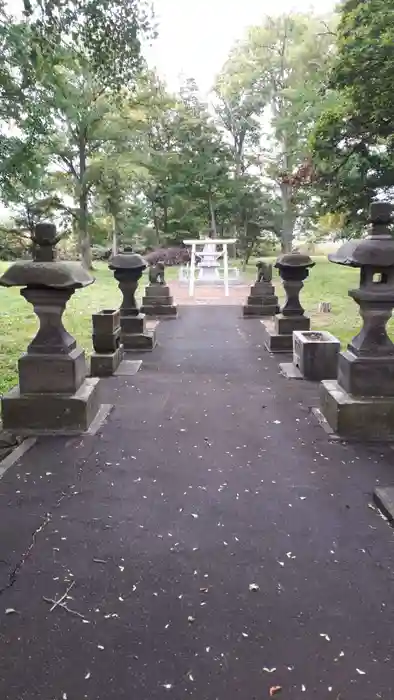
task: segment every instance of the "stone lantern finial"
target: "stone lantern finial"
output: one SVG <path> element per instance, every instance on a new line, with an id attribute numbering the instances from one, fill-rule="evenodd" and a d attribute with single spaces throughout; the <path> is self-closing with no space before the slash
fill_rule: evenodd
<path id="1" fill-rule="evenodd" d="M 61 235 L 57 233 L 55 225 L 47 222 L 41 222 L 36 225 L 32 236 L 33 248 L 32 252 L 33 254 L 33 260 L 36 262 L 50 262 L 56 260 L 56 254 L 55 247 L 61 238 Z"/>

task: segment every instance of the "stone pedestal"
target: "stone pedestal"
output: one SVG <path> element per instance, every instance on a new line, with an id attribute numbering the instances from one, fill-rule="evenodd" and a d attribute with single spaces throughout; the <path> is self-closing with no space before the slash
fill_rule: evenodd
<path id="1" fill-rule="evenodd" d="M 273 284 L 265 281 L 261 281 L 255 283 L 250 290 L 250 294 L 247 299 L 247 303 L 243 308 L 243 313 L 244 317 L 261 317 L 274 316 L 279 310 L 278 301 Z"/>
<path id="2" fill-rule="evenodd" d="M 394 242 L 389 229 L 392 217 L 391 205 L 384 203 L 374 203 L 371 207 L 371 234 L 367 239 L 350 241 L 328 258 L 333 262 L 361 268 L 359 289 L 349 290 L 349 295 L 359 304 L 363 325 L 361 331 L 349 344 L 347 350 L 339 355 L 337 380 L 322 382 L 320 395 L 322 412 L 331 429 L 341 437 L 368 440 L 394 439 L 394 346 L 387 334 L 386 325 L 391 317 L 394 304 Z"/>
<path id="3" fill-rule="evenodd" d="M 268 350 L 273 353 L 288 353 L 292 351 L 293 345 L 293 331 L 309 331 L 310 327 L 310 318 L 304 315 L 300 316 L 287 317 L 282 314 L 278 314 L 274 319 L 272 324 L 265 324 L 266 334 L 266 340 L 265 345 Z"/>
<path id="4" fill-rule="evenodd" d="M 125 351 L 133 351 L 144 350 L 146 351 L 153 350 L 156 344 L 156 330 L 146 330 L 146 315 L 140 312 L 137 316 L 127 315 L 122 315 L 121 311 L 120 323 L 121 325 L 121 340 L 124 347 Z"/>
<path id="5" fill-rule="evenodd" d="M 91 357 L 91 375 L 101 377 L 112 376 L 119 366 L 124 354 L 124 349 L 120 342 L 120 312 L 117 310 L 104 310 L 92 316 L 93 330 L 93 342 L 94 352 Z"/>
<path id="6" fill-rule="evenodd" d="M 304 378 L 311 381 L 320 381 L 324 379 L 332 379 L 337 376 L 338 360 L 338 356 L 340 349 L 340 341 L 326 331 L 321 332 L 315 331 L 293 331 L 293 362 L 290 366 L 285 364 L 281 366 L 281 370 L 286 376 L 294 378 Z"/>
<path id="7" fill-rule="evenodd" d="M 4 428 L 21 436 L 35 435 L 58 435 L 79 434 L 87 431 L 101 407 L 98 390 L 99 378 L 86 378 L 75 393 L 70 395 L 55 393 L 22 394 L 19 387 L 15 387 L 2 398 L 2 419 Z"/>
<path id="8" fill-rule="evenodd" d="M 173 317 L 177 317 L 177 307 L 173 303 L 173 298 L 170 293 L 168 285 L 158 283 L 154 283 L 145 288 L 145 296 L 143 297 L 141 311 L 148 316 Z"/>
<path id="9" fill-rule="evenodd" d="M 4 429 L 22 436 L 38 434 L 72 434 L 86 432 L 101 408 L 98 390 L 98 379 L 86 378 L 87 371 L 84 351 L 77 346 L 75 339 L 64 328 L 62 318 L 67 302 L 77 288 L 91 284 L 93 280 L 82 266 L 74 263 L 56 262 L 49 248 L 56 243 L 55 228 L 48 224 L 36 226 L 35 241 L 35 260 L 18 262 L 11 266 L 1 278 L 0 283 L 5 286 L 24 286 L 20 293 L 32 304 L 40 322 L 39 331 L 19 361 L 19 385 L 2 397 L 2 419 Z"/>
<path id="10" fill-rule="evenodd" d="M 286 300 L 281 313 L 275 317 L 274 324 L 265 324 L 266 330 L 266 347 L 271 353 L 291 352 L 293 348 L 293 331 L 308 331 L 310 327 L 310 320 L 304 313 L 299 297 L 304 281 L 308 277 L 309 269 L 315 265 L 310 257 L 296 252 L 279 256 L 274 266 L 279 270 L 286 295 Z"/>

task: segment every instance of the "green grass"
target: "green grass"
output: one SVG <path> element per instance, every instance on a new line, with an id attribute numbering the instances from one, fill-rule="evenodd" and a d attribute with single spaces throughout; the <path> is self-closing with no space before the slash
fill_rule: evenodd
<path id="1" fill-rule="evenodd" d="M 348 289 L 358 287 L 359 271 L 329 263 L 325 257 L 315 258 L 316 265 L 312 270 L 302 293 L 302 302 L 307 312 L 311 316 L 313 328 L 329 330 L 340 339 L 344 346 L 354 336 L 360 326 L 360 320 L 355 302 L 348 295 Z M 37 322 L 31 306 L 19 295 L 17 288 L 0 288 L 0 393 L 4 393 L 17 382 L 17 373 L 18 359 L 34 336 L 37 328 Z M 74 336 L 87 353 L 91 352 L 91 314 L 103 308 L 116 308 L 120 305 L 121 295 L 112 274 L 104 264 L 98 264 L 95 273 L 96 283 L 82 290 L 77 291 L 69 303 L 64 318 L 66 327 Z M 318 313 L 318 304 L 322 301 L 331 302 L 332 312 L 328 314 Z M 251 262 L 243 276 L 251 282 L 255 276 L 255 265 Z M 166 270 L 166 276 L 169 282 L 178 278 L 178 268 Z M 275 283 L 281 300 L 283 300 L 283 288 L 275 275 Z M 8 267 L 8 263 L 0 263 L 0 274 Z M 390 322 L 390 333 L 394 340 L 394 322 Z M 146 279 L 142 279 L 140 288 L 146 285 Z"/>

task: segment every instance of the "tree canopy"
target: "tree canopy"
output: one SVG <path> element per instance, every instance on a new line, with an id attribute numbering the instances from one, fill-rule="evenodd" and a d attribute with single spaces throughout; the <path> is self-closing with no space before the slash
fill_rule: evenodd
<path id="1" fill-rule="evenodd" d="M 148 0 L 24 0 L 22 17 L 14 17 L 0 1 L 0 37 L 3 59 L 0 73 L 0 198 L 10 211 L 0 231 L 0 253 L 9 254 L 14 233 L 16 253 L 27 240 L 36 222 L 47 217 L 63 229 L 69 250 L 75 247 L 87 267 L 92 265 L 94 255 L 130 242 L 142 250 L 179 245 L 186 236 L 208 233 L 236 236 L 238 250 L 245 260 L 265 247 L 277 244 L 290 251 L 294 238 L 312 231 L 316 235 L 360 235 L 365 210 L 378 192 L 390 193 L 394 179 L 391 80 L 394 64 L 394 0 L 348 1 L 341 4 L 339 17 L 297 13 L 265 17 L 234 45 L 215 82 L 208 102 L 202 98 L 192 75 L 174 94 L 146 63 L 143 46 L 154 39 L 157 30 Z"/>
<path id="2" fill-rule="evenodd" d="M 394 0 L 389 0 L 348 0 L 342 3 L 336 41 L 336 56 L 326 82 L 326 93 L 331 95 L 331 107 L 323 112 L 316 125 L 311 141 L 319 184 L 322 210 L 329 212 L 341 212 L 348 235 L 359 235 L 370 203 L 378 195 L 390 196 L 394 181 L 394 137 L 393 120 L 394 98 L 391 84 L 394 67 Z"/>

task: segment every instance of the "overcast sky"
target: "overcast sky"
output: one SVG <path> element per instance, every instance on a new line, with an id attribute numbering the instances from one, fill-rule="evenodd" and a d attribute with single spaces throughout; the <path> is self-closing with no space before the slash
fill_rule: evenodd
<path id="1" fill-rule="evenodd" d="M 211 87 L 233 44 L 243 36 L 248 26 L 259 23 L 266 14 L 277 14 L 293 10 L 303 11 L 314 10 L 323 13 L 333 9 L 337 3 L 333 0 L 263 0 L 154 0 L 155 10 L 159 26 L 159 38 L 154 42 L 154 46 L 147 52 L 147 57 L 151 65 L 156 67 L 160 75 L 166 79 L 170 89 L 177 89 L 181 77 L 194 77 L 203 93 L 207 93 Z"/>

